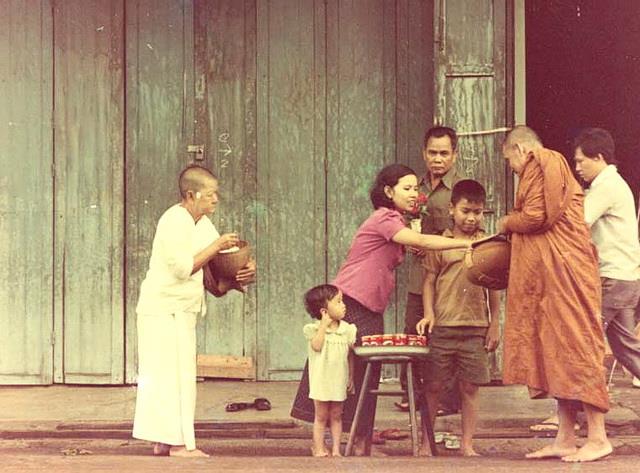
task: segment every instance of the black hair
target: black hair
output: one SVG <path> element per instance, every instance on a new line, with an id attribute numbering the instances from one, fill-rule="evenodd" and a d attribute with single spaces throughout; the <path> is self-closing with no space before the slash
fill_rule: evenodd
<path id="1" fill-rule="evenodd" d="M 434 138 L 440 138 L 446 136 L 450 138 L 452 149 L 455 152 L 457 148 L 458 138 L 455 130 L 449 127 L 440 126 L 436 126 L 427 130 L 424 136 L 423 144 L 423 148 L 426 149 L 429 139 Z"/>
<path id="2" fill-rule="evenodd" d="M 477 181 L 469 179 L 459 181 L 453 186 L 451 196 L 451 203 L 455 206 L 461 199 L 466 198 L 470 203 L 484 204 L 486 200 L 486 192 L 483 186 Z"/>
<path id="3" fill-rule="evenodd" d="M 180 173 L 178 180 L 180 194 L 181 198 L 185 198 L 187 195 L 187 191 L 200 191 L 204 186 L 204 181 L 209 178 L 217 179 L 217 177 L 207 168 L 195 164 L 187 167 Z"/>
<path id="4" fill-rule="evenodd" d="M 320 319 L 322 318 L 321 309 L 326 309 L 329 301 L 339 294 L 339 290 L 336 286 L 328 284 L 321 284 L 310 289 L 305 293 L 304 300 L 305 308 L 312 318 Z"/>
<path id="5" fill-rule="evenodd" d="M 600 128 L 585 128 L 573 141 L 574 151 L 579 147 L 584 155 L 589 158 L 595 159 L 600 153 L 607 164 L 617 164 L 615 157 L 615 146 L 613 138 L 607 130 Z"/>
<path id="6" fill-rule="evenodd" d="M 370 191 L 370 200 L 375 210 L 381 207 L 394 208 L 394 202 L 385 194 L 384 190 L 386 186 L 393 187 L 397 184 L 402 177 L 409 175 L 416 175 L 415 171 L 406 165 L 398 164 L 392 164 L 383 168 L 377 175 L 373 185 Z"/>

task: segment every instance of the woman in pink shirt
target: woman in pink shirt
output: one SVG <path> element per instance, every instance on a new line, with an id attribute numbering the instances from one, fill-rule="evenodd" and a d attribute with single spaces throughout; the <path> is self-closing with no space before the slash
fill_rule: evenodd
<path id="1" fill-rule="evenodd" d="M 369 195 L 375 210 L 359 228 L 353 240 L 346 259 L 332 283 L 342 291 L 346 310 L 345 321 L 356 325 L 358 342 L 362 336 L 384 333 L 383 315 L 395 286 L 395 269 L 403 260 L 405 246 L 437 250 L 469 247 L 469 242 L 435 235 L 422 234 L 407 228 L 403 215 L 414 207 L 418 196 L 418 180 L 415 172 L 409 167 L 399 164 L 392 164 L 379 171 Z M 309 422 L 314 420 L 313 402 L 309 398 L 308 366 L 305 367 L 296 398 L 291 413 L 292 417 Z M 356 357 L 354 367 L 355 396 L 350 397 L 344 402 L 343 425 L 344 431 L 349 431 L 364 376 L 365 363 Z M 369 415 L 375 408 L 374 402 L 364 406 L 365 418 L 372 422 L 362 423 L 357 434 L 360 441 L 356 441 L 356 454 L 363 454 L 363 439 L 373 430 L 373 416 Z M 372 373 L 369 389 L 378 388 L 379 371 Z"/>

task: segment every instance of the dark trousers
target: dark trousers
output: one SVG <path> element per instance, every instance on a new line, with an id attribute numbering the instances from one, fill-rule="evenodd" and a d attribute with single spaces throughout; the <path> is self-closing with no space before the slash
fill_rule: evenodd
<path id="1" fill-rule="evenodd" d="M 635 334 L 635 313 L 640 297 L 640 281 L 628 281 L 606 278 L 601 278 L 602 284 L 602 309 L 603 325 L 610 347 L 615 358 L 630 372 L 636 377 L 640 378 L 640 340 Z"/>

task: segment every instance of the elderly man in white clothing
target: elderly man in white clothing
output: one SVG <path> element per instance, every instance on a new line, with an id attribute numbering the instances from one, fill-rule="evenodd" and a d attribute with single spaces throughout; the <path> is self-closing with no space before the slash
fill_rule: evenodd
<path id="1" fill-rule="evenodd" d="M 635 201 L 628 185 L 618 173 L 615 165 L 613 137 L 606 130 L 598 128 L 590 128 L 583 131 L 574 141 L 575 152 L 574 156 L 577 174 L 590 185 L 586 193 L 584 207 L 586 223 L 590 226 L 592 238 L 598 252 L 600 273 L 602 284 L 602 316 L 606 335 L 615 358 L 636 377 L 640 377 L 640 341 L 634 332 L 635 324 L 635 310 L 640 298 L 640 247 L 636 217 Z"/>
<path id="2" fill-rule="evenodd" d="M 218 180 L 208 169 L 192 165 L 181 172 L 179 179 L 180 202 L 166 210 L 158 222 L 147 274 L 141 286 L 137 309 L 138 350 L 139 356 L 137 397 L 133 433 L 133 437 L 154 442 L 154 454 L 187 457 L 201 457 L 209 455 L 196 448 L 194 429 L 196 390 L 196 341 L 195 328 L 197 315 L 206 311 L 203 278 L 203 266 L 220 251 L 232 247 L 239 242 L 236 233 L 219 234 L 207 215 L 215 211 L 218 200 Z M 236 279 L 240 284 L 248 284 L 255 277 L 255 264 L 252 260 L 247 266 L 238 272 Z"/>

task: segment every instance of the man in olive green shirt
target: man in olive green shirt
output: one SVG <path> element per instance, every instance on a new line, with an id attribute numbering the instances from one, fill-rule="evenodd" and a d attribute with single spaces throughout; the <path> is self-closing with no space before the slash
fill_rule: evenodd
<path id="1" fill-rule="evenodd" d="M 445 230 L 451 228 L 451 218 L 449 212 L 449 207 L 451 196 L 451 191 L 456 182 L 464 178 L 454 167 L 457 157 L 457 136 L 455 130 L 447 127 L 437 126 L 429 129 L 425 134 L 422 154 L 426 168 L 426 173 L 420 182 L 421 191 L 427 195 L 426 214 L 421 216 L 421 228 L 423 234 L 441 234 Z M 405 325 L 404 332 L 408 334 L 416 334 L 416 325 L 423 317 L 423 308 L 422 291 L 425 275 L 425 271 L 421 264 L 421 259 L 424 254 L 424 250 L 408 249 L 412 254 L 408 259 L 409 268 L 407 301 L 405 315 Z M 396 406 L 401 409 L 408 410 L 407 400 L 403 398 Z M 403 367 L 401 374 L 401 384 L 406 390 L 406 372 Z M 457 411 L 459 407 L 459 396 L 453 396 L 456 400 L 450 408 Z"/>

